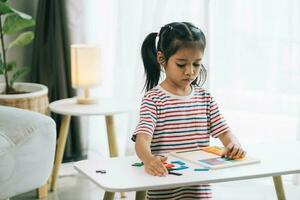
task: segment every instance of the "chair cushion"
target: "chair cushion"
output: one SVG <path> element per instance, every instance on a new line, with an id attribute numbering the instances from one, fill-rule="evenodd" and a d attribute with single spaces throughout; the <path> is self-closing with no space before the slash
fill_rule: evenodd
<path id="1" fill-rule="evenodd" d="M 41 186 L 45 184 L 50 175 L 53 164 L 54 158 L 56 139 L 56 126 L 54 121 L 49 117 L 36 112 L 5 106 L 0 106 L 0 192 L 0 199 L 5 199 Z"/>
<path id="2" fill-rule="evenodd" d="M 11 107 L 4 106 L 0 106 L 0 114 L 1 112 L 0 119 L 0 155 L 10 148 L 14 147 L 15 145 L 19 145 L 27 140 L 31 137 L 33 133 L 36 133 L 36 130 L 41 129 L 41 125 L 48 126 L 47 124 L 43 123 L 48 117 L 35 112 L 30 111 Z M 22 112 L 22 110 L 25 111 L 26 112 Z"/>

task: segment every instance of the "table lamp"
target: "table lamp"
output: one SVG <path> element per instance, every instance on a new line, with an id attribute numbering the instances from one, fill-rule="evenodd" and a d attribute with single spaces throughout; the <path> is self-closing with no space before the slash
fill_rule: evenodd
<path id="1" fill-rule="evenodd" d="M 101 78 L 100 73 L 100 50 L 97 46 L 84 44 L 72 44 L 71 47 L 71 71 L 72 87 L 78 89 L 84 89 L 84 96 L 77 96 L 77 104 L 90 104 L 97 103 L 97 99 L 90 97 L 89 89 L 96 86 L 100 85 Z"/>

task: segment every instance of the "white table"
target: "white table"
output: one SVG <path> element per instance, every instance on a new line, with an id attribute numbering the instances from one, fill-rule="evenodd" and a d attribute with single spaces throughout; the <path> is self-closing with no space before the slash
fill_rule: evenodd
<path id="1" fill-rule="evenodd" d="M 105 116 L 107 131 L 108 140 L 110 156 L 114 157 L 118 156 L 118 152 L 115 135 L 113 115 L 121 113 L 127 112 L 132 109 L 132 105 L 126 102 L 119 100 L 103 98 L 96 104 L 85 105 L 76 103 L 76 98 L 69 98 L 56 101 L 50 103 L 49 107 L 52 112 L 63 115 L 59 136 L 57 144 L 55 160 L 52 175 L 50 190 L 53 191 L 56 189 L 56 185 L 59 168 L 61 164 L 62 160 L 69 128 L 71 116 L 84 116 L 101 115 Z"/>
<path id="2" fill-rule="evenodd" d="M 114 192 L 139 191 L 136 195 L 136 199 L 144 198 L 145 193 L 142 191 L 153 189 L 162 189 L 197 184 L 205 184 L 240 180 L 267 177 L 273 177 L 274 184 L 277 194 L 278 200 L 284 200 L 285 196 L 281 178 L 281 175 L 300 173 L 300 142 L 292 142 L 287 144 L 259 144 L 247 147 L 247 152 L 254 157 L 259 158 L 262 162 L 254 164 L 214 170 L 197 172 L 192 169 L 198 168 L 194 165 L 189 163 L 190 168 L 179 172 L 184 174 L 180 176 L 169 175 L 164 177 L 157 177 L 146 174 L 143 167 L 135 167 L 131 166 L 134 162 L 139 162 L 138 158 L 134 156 L 129 157 L 107 158 L 100 158 L 97 160 L 86 160 L 77 162 L 73 165 L 78 171 L 85 175 L 97 185 L 106 191 Z M 107 174 L 102 174 L 96 173 L 96 170 L 106 170 Z M 169 157 L 168 161 L 179 160 L 176 158 Z M 108 198 L 106 196 L 105 199 L 113 199 L 113 195 Z"/>

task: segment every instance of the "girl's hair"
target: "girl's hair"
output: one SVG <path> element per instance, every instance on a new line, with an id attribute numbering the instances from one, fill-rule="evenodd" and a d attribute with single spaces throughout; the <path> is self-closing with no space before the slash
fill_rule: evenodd
<path id="1" fill-rule="evenodd" d="M 180 49 L 193 46 L 196 44 L 199 49 L 204 52 L 206 44 L 205 34 L 198 28 L 191 23 L 185 22 L 174 22 L 168 24 L 164 26 L 160 29 L 159 33 L 150 33 L 145 39 L 142 45 L 141 52 L 146 76 L 146 80 L 144 88 L 148 91 L 157 85 L 159 81 L 161 74 L 160 64 L 157 61 L 157 51 L 161 51 L 164 55 L 165 62 L 167 63 L 169 58 L 173 55 Z M 207 74 L 205 68 L 202 64 L 201 67 L 198 78 L 191 83 L 194 85 L 203 85 L 206 79 Z M 156 47 L 156 38 L 158 35 L 158 41 Z"/>

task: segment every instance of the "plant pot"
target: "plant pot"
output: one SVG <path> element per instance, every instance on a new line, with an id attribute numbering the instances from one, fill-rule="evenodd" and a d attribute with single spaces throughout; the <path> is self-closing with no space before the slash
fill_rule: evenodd
<path id="1" fill-rule="evenodd" d="M 38 112 L 44 114 L 48 115 L 49 111 L 48 107 L 49 103 L 48 98 L 48 88 L 44 85 L 33 83 L 28 83 L 18 82 L 14 84 L 14 88 L 18 90 L 19 91 L 24 91 L 28 93 L 18 94 L 2 94 L 2 93 L 5 89 L 5 85 L 4 83 L 0 83 L 0 105 L 11 106 Z"/>

